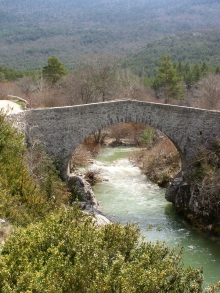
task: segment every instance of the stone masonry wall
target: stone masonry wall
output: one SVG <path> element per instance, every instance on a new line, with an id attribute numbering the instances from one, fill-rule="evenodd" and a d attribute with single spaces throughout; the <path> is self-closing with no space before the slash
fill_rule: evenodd
<path id="1" fill-rule="evenodd" d="M 66 107 L 29 110 L 17 115 L 11 115 L 10 119 L 14 120 L 14 124 L 25 134 L 27 142 L 31 144 L 36 141 L 41 142 L 44 146 L 46 151 L 60 161 L 60 167 L 65 178 L 69 159 L 74 149 L 86 138 L 96 131 L 110 125 L 122 122 L 142 122 L 160 130 L 172 141 L 179 151 L 181 157 L 183 172 L 187 165 L 191 164 L 196 153 L 199 147 L 207 142 L 220 136 L 220 112 L 163 104 L 151 103 L 129 100 L 123 100 Z"/>

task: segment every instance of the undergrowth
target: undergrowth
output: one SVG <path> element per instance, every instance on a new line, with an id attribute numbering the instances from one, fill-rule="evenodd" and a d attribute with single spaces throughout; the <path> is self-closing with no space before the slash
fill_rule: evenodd
<path id="1" fill-rule="evenodd" d="M 163 187 L 167 187 L 176 174 L 180 169 L 180 159 L 178 151 L 170 140 L 166 139 L 159 142 L 151 148 L 142 149 L 138 152 L 134 152 L 131 158 L 142 170 L 143 173 L 146 174 L 149 179 L 154 182 Z"/>

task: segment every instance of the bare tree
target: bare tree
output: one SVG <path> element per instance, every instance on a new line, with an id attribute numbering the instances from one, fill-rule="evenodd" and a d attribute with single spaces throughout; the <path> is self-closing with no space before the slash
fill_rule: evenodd
<path id="1" fill-rule="evenodd" d="M 21 90 L 23 94 L 24 93 L 26 98 L 28 98 L 32 92 L 36 90 L 37 88 L 36 82 L 29 76 L 25 76 L 23 77 L 16 82 L 16 83 Z"/>
<path id="2" fill-rule="evenodd" d="M 34 80 L 29 76 L 24 76 L 16 82 L 16 85 L 20 88 L 21 92 L 25 95 L 25 99 L 28 103 L 28 107 L 31 108 L 32 108 L 32 93 L 38 90 L 37 84 L 35 80 Z"/>
<path id="3" fill-rule="evenodd" d="M 21 96 L 21 94 L 20 90 L 17 85 L 13 82 L 1 82 L 0 85 L 0 99 L 6 99 L 4 98 L 8 95 L 18 96 Z"/>
<path id="4" fill-rule="evenodd" d="M 131 73 L 129 69 L 119 69 L 117 73 L 118 85 L 119 83 L 120 91 L 118 97 L 119 98 L 128 99 L 132 99 L 136 98 L 137 90 L 141 88 L 141 86 L 139 82 L 138 81 L 138 77 Z"/>
<path id="5" fill-rule="evenodd" d="M 115 96 L 116 91 L 120 88 L 118 81 L 117 71 L 118 65 L 116 59 L 103 55 L 99 56 L 89 57 L 83 60 L 80 64 L 75 72 L 66 76 L 59 84 L 64 99 L 66 103 L 70 105 L 79 104 L 85 104 L 113 99 Z"/>
<path id="6" fill-rule="evenodd" d="M 85 90 L 89 88 L 93 95 L 95 95 L 95 101 L 104 101 L 109 100 L 113 98 L 118 87 L 117 75 L 118 63 L 116 59 L 105 55 L 99 55 L 99 56 L 87 58 L 84 61 L 81 68 L 86 73 L 84 76 L 86 79 L 86 83 L 84 83 Z"/>
<path id="7" fill-rule="evenodd" d="M 213 74 L 211 73 L 207 76 L 206 76 L 196 84 L 194 91 L 194 96 L 195 100 L 193 104 L 193 106 L 199 107 L 207 109 L 219 110 L 220 108 L 220 75 L 218 74 Z"/>
<path id="8" fill-rule="evenodd" d="M 92 57 L 83 60 L 74 73 L 68 75 L 55 85 L 60 87 L 59 92 L 62 96 L 63 102 L 67 105 L 85 104 L 117 99 L 129 99 L 148 100 L 152 100 L 152 96 L 147 93 L 144 87 L 139 82 L 138 77 L 134 75 L 127 69 L 122 69 L 116 59 L 104 55 Z"/>
<path id="9" fill-rule="evenodd" d="M 95 87 L 91 81 L 90 73 L 85 70 L 80 70 L 73 74 L 69 74 L 66 79 L 64 88 L 65 86 L 64 92 L 66 96 L 67 102 L 71 104 L 86 104 L 94 102 L 96 99 L 95 100 L 96 95 L 96 91 Z"/>

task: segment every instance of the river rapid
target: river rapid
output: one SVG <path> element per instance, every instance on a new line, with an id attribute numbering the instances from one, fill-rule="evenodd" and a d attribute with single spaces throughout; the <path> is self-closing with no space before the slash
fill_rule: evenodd
<path id="1" fill-rule="evenodd" d="M 142 235 L 145 236 L 145 240 L 154 242 L 158 241 L 164 241 L 168 246 L 172 247 L 176 246 L 183 247 L 183 260 L 185 265 L 197 268 L 203 268 L 205 288 L 209 284 L 214 284 L 220 280 L 220 244 L 214 242 L 204 234 L 193 229 L 181 218 L 176 215 L 173 206 L 164 199 L 165 189 L 159 187 L 150 181 L 143 175 L 138 167 L 134 167 L 129 160 L 129 156 L 136 148 L 120 147 L 115 148 L 105 147 L 95 160 L 93 165 L 89 168 L 101 169 L 101 176 L 105 180 L 93 186 L 93 190 L 98 201 L 102 212 L 112 221 L 116 221 L 125 224 L 126 222 L 135 223 L 139 223 Z"/>

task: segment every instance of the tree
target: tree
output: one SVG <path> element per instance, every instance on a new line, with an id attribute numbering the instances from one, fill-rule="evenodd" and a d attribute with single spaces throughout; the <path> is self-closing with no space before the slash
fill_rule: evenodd
<path id="1" fill-rule="evenodd" d="M 56 56 L 50 56 L 52 57 L 48 58 L 48 65 L 44 66 L 43 69 L 43 76 L 48 82 L 52 84 L 52 85 L 56 83 L 59 79 L 67 74 L 67 71 L 63 64 L 62 64 Z"/>
<path id="2" fill-rule="evenodd" d="M 115 93 L 119 88 L 118 78 L 117 73 L 117 64 L 115 59 L 105 55 L 98 55 L 100 56 L 89 57 L 83 60 L 76 70 L 73 74 L 69 74 L 60 84 L 66 100 L 68 104 L 84 104 L 103 101 L 109 100 L 114 98 Z"/>
<path id="3" fill-rule="evenodd" d="M 120 100 L 120 98 L 127 99 L 135 99 L 139 97 L 138 95 L 139 91 L 143 91 L 143 87 L 140 83 L 139 77 L 132 74 L 130 70 L 126 68 L 127 69 L 122 69 L 118 70 L 117 75 L 118 75 L 119 93 L 119 95 L 117 92 L 117 96 Z M 145 79 L 146 81 L 146 76 Z"/>
<path id="4" fill-rule="evenodd" d="M 210 74 L 202 78 L 196 85 L 194 95 L 197 99 L 196 100 L 196 106 L 199 107 L 212 110 L 219 110 L 220 108 L 220 75 L 211 73 Z"/>
<path id="5" fill-rule="evenodd" d="M 94 85 L 91 79 L 90 72 L 81 68 L 76 71 L 76 72 L 69 74 L 68 74 L 66 78 L 62 79 L 62 81 L 56 84 L 60 91 L 59 95 L 61 95 L 64 103 L 66 104 L 64 105 L 69 105 L 86 104 L 96 102 L 98 101 L 98 94 Z"/>
<path id="6" fill-rule="evenodd" d="M 117 60 L 108 56 L 104 55 L 99 55 L 98 57 L 88 58 L 83 62 L 81 69 L 85 72 L 84 76 L 85 76 L 84 82 L 82 85 L 87 90 L 91 91 L 93 96 L 95 91 L 96 101 L 105 101 L 111 99 L 114 95 L 117 89 L 118 89 L 117 72 L 118 67 Z"/>
<path id="7" fill-rule="evenodd" d="M 184 97 L 184 93 L 182 89 L 181 84 L 182 80 L 177 71 L 174 67 L 170 60 L 170 56 L 163 56 L 161 61 L 159 64 L 160 66 L 158 70 L 158 74 L 155 79 L 153 84 L 153 88 L 157 94 L 158 98 L 162 93 L 164 97 L 166 102 L 170 101 L 172 99 L 183 99 Z"/>
<path id="8" fill-rule="evenodd" d="M 29 76 L 24 76 L 16 82 L 16 85 L 21 89 L 22 93 L 26 94 L 25 95 L 25 98 L 28 103 L 28 107 L 31 108 L 32 108 L 32 98 L 31 94 L 35 91 L 37 90 L 37 85 L 35 81 Z"/>
<path id="9" fill-rule="evenodd" d="M 202 75 L 201 68 L 197 62 L 193 67 L 192 69 L 193 83 L 194 83 L 198 82 L 201 78 Z"/>
<path id="10" fill-rule="evenodd" d="M 203 62 L 202 66 L 201 67 L 201 72 L 202 76 L 203 76 L 207 75 L 210 71 L 210 69 L 208 65 L 207 66 L 206 62 Z"/>
<path id="11" fill-rule="evenodd" d="M 184 73 L 185 68 L 184 67 L 182 63 L 180 61 L 176 67 L 176 69 L 179 75 L 182 76 Z"/>
<path id="12" fill-rule="evenodd" d="M 5 80 L 5 76 L 3 72 L 0 72 L 0 82 L 6 81 Z"/>

